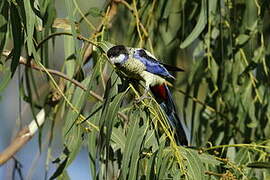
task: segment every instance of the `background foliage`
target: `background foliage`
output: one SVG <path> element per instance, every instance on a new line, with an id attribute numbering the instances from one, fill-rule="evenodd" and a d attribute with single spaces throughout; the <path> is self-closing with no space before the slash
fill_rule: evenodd
<path id="1" fill-rule="evenodd" d="M 41 109 L 46 109 L 46 121 L 39 131 L 39 142 L 41 153 L 47 154 L 45 178 L 68 179 L 67 167 L 73 162 L 81 148 L 87 146 L 89 154 L 89 166 L 93 179 L 266 179 L 270 177 L 269 165 L 269 122 L 270 118 L 269 93 L 270 22 L 269 18 L 270 7 L 267 0 L 210 0 L 179 0 L 171 1 L 143 0 L 90 1 L 63 1 L 60 7 L 56 8 L 54 0 L 23 1 L 17 0 L 1 0 L 0 5 L 0 52 L 11 50 L 11 56 L 1 58 L 1 78 L 0 91 L 4 90 L 14 76 L 15 72 L 19 73 L 20 99 L 30 104 L 33 116 Z M 163 62 L 185 68 L 185 73 L 174 74 L 177 78 L 173 88 L 176 103 L 190 130 L 192 139 L 192 148 L 176 146 L 163 114 L 154 100 L 146 100 L 139 104 L 134 103 L 134 98 L 139 96 L 139 91 L 132 81 L 120 78 L 108 61 L 104 53 L 113 44 L 123 44 L 129 46 L 146 48 Z M 53 146 L 58 130 L 62 133 L 62 153 L 53 154 Z M 55 42 L 56 38 L 64 38 L 60 50 L 64 54 L 63 58 L 53 58 L 56 48 Z M 19 68 L 20 56 L 24 56 L 27 61 L 23 69 Z M 51 70 L 57 70 L 66 74 L 69 80 L 65 80 Z M 41 148 L 45 142 L 45 137 L 49 137 L 47 148 Z M 59 16 L 59 8 L 64 8 L 64 15 Z M 80 84 L 72 83 L 70 79 L 76 79 Z M 38 68 L 32 68 L 30 62 L 35 64 Z M 48 173 L 53 168 L 54 173 Z"/>

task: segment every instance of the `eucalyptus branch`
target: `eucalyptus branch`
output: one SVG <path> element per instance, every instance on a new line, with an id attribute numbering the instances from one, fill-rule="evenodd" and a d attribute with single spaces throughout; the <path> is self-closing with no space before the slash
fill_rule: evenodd
<path id="1" fill-rule="evenodd" d="M 52 74 L 62 78 L 66 80 L 71 82 L 72 83 L 76 86 L 81 88 L 82 90 L 86 91 L 87 89 L 84 85 L 77 81 L 77 80 L 70 78 L 65 74 L 59 71 L 51 69 L 47 69 L 48 72 Z M 42 71 L 40 72 L 44 72 L 46 71 L 42 68 L 38 66 L 32 61 L 29 63 L 28 64 L 27 59 L 21 56 L 19 60 L 19 63 L 35 70 Z M 95 98 L 100 101 L 103 101 L 103 98 L 99 95 L 92 91 L 89 91 L 89 94 Z M 6 57 L 8 57 L 10 53 L 10 51 L 3 51 L 2 55 Z"/>
<path id="2" fill-rule="evenodd" d="M 0 165 L 4 164 L 6 162 L 16 154 L 33 136 L 37 131 L 39 126 L 40 127 L 44 124 L 45 116 L 45 111 L 43 108 L 37 115 L 35 121 L 35 119 L 26 127 L 19 131 L 16 137 L 6 149 L 1 153 L 0 154 Z M 87 88 L 79 82 L 74 79 L 69 78 L 68 76 L 61 72 L 54 70 L 50 69 L 46 69 L 46 71 L 52 74 L 62 78 L 72 83 L 76 86 L 80 88 L 86 92 Z M 33 69 L 43 72 L 45 72 L 45 70 L 37 65 L 32 61 L 28 63 L 26 58 L 20 56 L 19 63 Z M 98 100 L 102 102 L 103 98 L 99 95 L 92 91 L 89 91 L 89 94 Z M 120 112 L 118 112 L 119 117 L 123 118 L 124 120 L 128 120 L 128 118 L 124 113 Z M 2 55 L 8 58 L 11 52 L 9 51 L 4 51 L 3 50 Z"/>
<path id="3" fill-rule="evenodd" d="M 88 89 L 82 84 L 76 80 L 68 77 L 68 76 L 61 72 L 55 70 L 49 69 L 45 69 L 50 73 L 66 80 L 72 83 L 76 86 L 80 88 L 85 91 Z M 45 72 L 45 70 L 41 67 L 37 66 L 32 60 L 29 64 L 27 61 L 27 59 L 21 56 L 19 60 L 19 63 L 33 69 L 43 72 Z M 99 101 L 103 102 L 103 98 L 101 96 L 90 90 L 89 93 L 89 94 L 95 98 Z M 128 118 L 124 113 L 118 112 L 118 115 L 125 120 L 129 119 Z M 3 51 L 2 54 L 3 56 L 8 57 L 10 53 L 10 51 Z"/>
<path id="4" fill-rule="evenodd" d="M 16 137 L 15 138 L 7 148 L 1 153 L 0 154 L 0 166 L 7 162 L 10 159 L 30 140 L 37 131 L 39 127 L 43 125 L 45 118 L 45 110 L 43 109 L 37 114 L 36 119 L 33 119 L 29 125 L 22 129 L 18 132 Z"/>

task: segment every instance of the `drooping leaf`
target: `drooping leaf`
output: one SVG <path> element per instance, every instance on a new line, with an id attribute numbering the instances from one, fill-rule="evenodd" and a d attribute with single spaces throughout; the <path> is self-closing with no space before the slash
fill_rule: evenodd
<path id="1" fill-rule="evenodd" d="M 2 5 L 0 9 L 0 53 L 2 54 L 3 49 L 6 42 L 7 29 L 8 25 L 9 18 L 8 11 L 9 7 L 7 1 L 2 1 L 2 2 L 1 6 Z M 2 58 L 3 57 L 0 57 L 0 61 Z"/>
<path id="2" fill-rule="evenodd" d="M 13 47 L 12 56 L 11 68 L 12 76 L 13 76 L 15 72 L 18 65 L 19 65 L 19 61 L 21 53 L 21 48 L 23 44 L 23 33 L 19 13 L 16 6 L 12 3 L 11 4 L 10 9 L 11 11 L 10 16 L 12 28 L 12 32 L 14 48 Z"/>
<path id="3" fill-rule="evenodd" d="M 2 92 L 8 85 L 11 79 L 11 75 L 12 75 L 11 71 L 8 69 L 6 70 L 5 70 L 3 75 L 2 76 L 0 86 L 0 92 Z"/>
<path id="4" fill-rule="evenodd" d="M 146 125 L 140 127 L 139 123 L 140 119 L 140 115 L 139 110 L 138 110 L 133 113 L 133 117 L 130 119 L 134 119 L 130 122 L 130 128 L 127 135 L 127 140 L 125 146 L 124 152 L 123 153 L 123 157 L 121 171 L 121 175 L 123 179 L 135 179 L 137 178 L 135 172 L 137 171 L 139 154 L 141 144 L 146 131 Z"/>
<path id="5" fill-rule="evenodd" d="M 198 154 L 194 151 L 189 149 L 185 149 L 185 151 L 186 155 L 185 155 L 187 163 L 186 162 L 187 167 L 187 171 L 188 179 L 194 180 L 199 179 L 205 179 L 204 172 L 204 167 L 202 162 Z"/>
<path id="6" fill-rule="evenodd" d="M 207 1 L 203 0 L 201 2 L 201 8 L 199 17 L 197 21 L 197 23 L 193 30 L 183 42 L 181 43 L 180 48 L 184 49 L 185 48 L 189 45 L 197 38 L 198 38 L 198 37 L 205 27 L 207 23 L 207 9 L 206 2 Z"/>
<path id="7" fill-rule="evenodd" d="M 252 162 L 248 164 L 247 167 L 254 168 L 263 168 L 270 169 L 270 163 L 268 162 Z"/>
<path id="8" fill-rule="evenodd" d="M 100 8 L 95 7 L 91 7 L 88 11 L 89 14 L 94 17 L 98 17 L 102 16 L 102 10 L 98 9 Z"/>
<path id="9" fill-rule="evenodd" d="M 53 174 L 49 179 L 51 180 L 55 179 L 63 173 L 67 164 L 69 157 L 67 156 L 59 165 L 55 172 Z"/>

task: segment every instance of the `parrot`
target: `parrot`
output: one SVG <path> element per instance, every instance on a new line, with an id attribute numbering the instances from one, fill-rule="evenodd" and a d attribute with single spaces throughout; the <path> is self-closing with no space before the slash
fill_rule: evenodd
<path id="1" fill-rule="evenodd" d="M 172 80 L 176 79 L 168 71 L 183 71 L 182 69 L 169 65 L 162 63 L 155 58 L 151 53 L 146 50 L 142 48 L 133 48 L 122 45 L 116 45 L 107 50 L 107 56 L 112 64 L 126 76 L 129 78 L 137 80 L 141 80 L 145 82 L 145 91 L 143 96 L 147 94 L 147 92 L 151 91 L 155 99 L 163 110 L 167 116 L 168 122 L 174 133 L 177 145 L 188 146 L 188 139 L 185 126 L 183 121 L 179 117 L 170 91 L 167 84 L 167 80 Z"/>

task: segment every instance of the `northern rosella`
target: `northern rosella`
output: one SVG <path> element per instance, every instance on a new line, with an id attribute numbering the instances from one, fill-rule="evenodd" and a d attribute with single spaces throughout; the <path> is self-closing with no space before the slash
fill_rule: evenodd
<path id="1" fill-rule="evenodd" d="M 107 51 L 107 55 L 109 59 L 116 67 L 118 69 L 128 77 L 133 79 L 142 80 L 145 82 L 146 92 L 150 90 L 154 96 L 156 100 L 162 108 L 166 114 L 169 121 L 168 121 L 170 126 L 175 133 L 176 137 L 176 142 L 180 145 L 188 145 L 188 140 L 187 136 L 185 132 L 183 123 L 180 119 L 177 114 L 175 105 L 173 101 L 171 93 L 166 83 L 168 79 L 175 79 L 168 71 L 180 71 L 181 69 L 171 66 L 166 65 L 158 61 L 152 54 L 145 50 L 140 48 L 132 48 L 126 47 L 122 45 L 114 46 Z"/>

